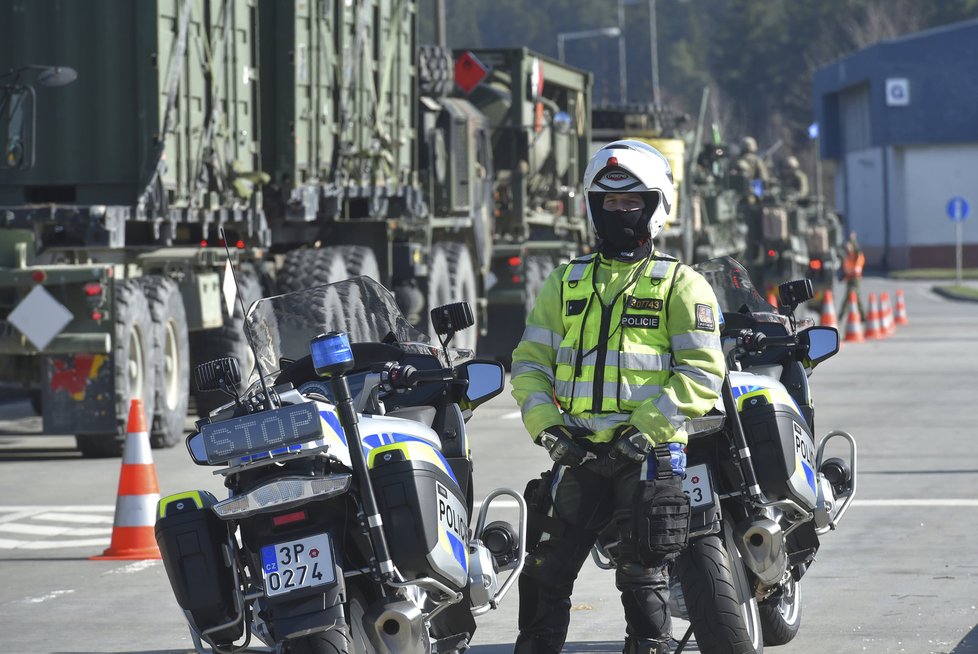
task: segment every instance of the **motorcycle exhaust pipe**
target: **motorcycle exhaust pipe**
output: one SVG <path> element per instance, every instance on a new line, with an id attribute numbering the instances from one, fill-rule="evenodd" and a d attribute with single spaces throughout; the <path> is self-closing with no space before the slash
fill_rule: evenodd
<path id="1" fill-rule="evenodd" d="M 766 517 L 755 516 L 738 524 L 735 533 L 735 541 L 746 565 L 764 585 L 774 585 L 781 582 L 787 569 L 787 556 L 785 551 L 783 531 L 778 523 Z"/>
<path id="2" fill-rule="evenodd" d="M 364 615 L 363 622 L 373 649 L 378 654 L 399 654 L 413 652 L 421 641 L 424 630 L 423 616 L 420 608 L 412 602 L 401 600 L 387 601 L 381 600 L 370 608 Z"/>

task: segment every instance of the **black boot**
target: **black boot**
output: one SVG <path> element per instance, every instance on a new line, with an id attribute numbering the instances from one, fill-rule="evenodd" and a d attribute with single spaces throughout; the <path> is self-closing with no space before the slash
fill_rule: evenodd
<path id="1" fill-rule="evenodd" d="M 671 654 L 672 651 L 668 640 L 634 638 L 628 635 L 625 641 L 625 645 L 623 650 L 623 654 Z"/>
<path id="2" fill-rule="evenodd" d="M 537 639 L 519 639 L 518 637 L 514 650 L 514 654 L 560 654 L 561 648 Z"/>

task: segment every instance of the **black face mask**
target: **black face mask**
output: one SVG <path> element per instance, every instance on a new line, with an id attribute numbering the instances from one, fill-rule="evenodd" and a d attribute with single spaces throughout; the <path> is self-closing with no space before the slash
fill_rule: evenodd
<path id="1" fill-rule="evenodd" d="M 648 231 L 648 217 L 647 210 L 627 211 L 609 211 L 599 208 L 596 224 L 596 232 L 599 239 L 598 247 L 601 254 L 608 258 L 615 258 L 625 261 L 634 261 L 645 257 L 651 252 L 652 240 Z"/>

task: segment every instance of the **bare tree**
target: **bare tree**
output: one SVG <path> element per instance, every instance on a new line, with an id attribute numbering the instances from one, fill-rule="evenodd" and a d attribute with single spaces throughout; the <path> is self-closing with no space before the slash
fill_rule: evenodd
<path id="1" fill-rule="evenodd" d="M 853 49 L 860 49 L 875 44 L 882 40 L 893 38 L 921 30 L 926 22 L 919 3 L 914 0 L 870 0 L 866 4 L 861 16 L 854 17 L 843 23 L 843 28 L 852 43 Z"/>

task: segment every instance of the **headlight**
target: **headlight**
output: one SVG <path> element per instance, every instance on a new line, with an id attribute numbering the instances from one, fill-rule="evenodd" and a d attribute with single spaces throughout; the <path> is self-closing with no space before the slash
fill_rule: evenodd
<path id="1" fill-rule="evenodd" d="M 275 511 L 312 500 L 323 500 L 345 493 L 350 487 L 352 479 L 351 474 L 336 474 L 325 477 L 284 477 L 254 489 L 248 493 L 230 498 L 216 504 L 212 507 L 215 513 L 223 519 L 238 519 L 259 513 Z"/>

